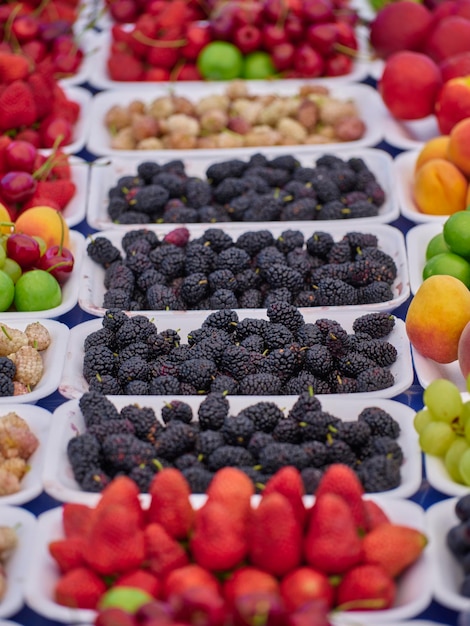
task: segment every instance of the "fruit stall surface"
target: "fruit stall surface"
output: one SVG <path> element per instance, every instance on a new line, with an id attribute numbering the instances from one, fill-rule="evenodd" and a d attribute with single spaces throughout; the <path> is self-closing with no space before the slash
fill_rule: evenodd
<path id="1" fill-rule="evenodd" d="M 28 372 L 19 395 L 0 394 L 0 413 L 17 412 L 31 428 L 31 460 L 19 491 L 0 495 L 0 524 L 17 528 L 19 544 L 9 566 L 10 590 L 0 602 L 0 626 L 92 626 L 93 612 L 70 610 L 45 597 L 50 591 L 50 562 L 30 562 L 31 553 L 47 558 L 44 542 L 57 539 L 63 502 L 96 503 L 97 496 L 74 476 L 66 452 L 69 441 L 86 429 L 78 402 L 91 387 L 110 396 L 117 410 L 152 397 L 155 408 L 174 395 L 196 415 L 208 392 L 237 381 L 228 396 L 233 416 L 251 404 L 251 399 L 276 401 L 286 416 L 309 379 L 325 411 L 348 422 L 371 406 L 389 413 L 401 431 L 395 444 L 404 458 L 400 479 L 377 496 L 392 519 L 421 528 L 430 542 L 425 556 L 401 581 L 399 605 L 373 622 L 364 610 L 353 624 L 469 626 L 470 594 L 460 595 L 451 581 L 463 577 L 444 541 L 452 529 L 457 499 L 470 493 L 470 457 L 462 473 L 466 484 L 450 479 L 451 461 L 444 466 L 446 427 L 428 443 L 418 435 L 424 392 L 435 379 L 448 379 L 445 397 L 470 401 L 463 371 L 470 372 L 469 354 L 446 353 L 418 333 L 422 324 L 447 332 L 447 321 L 457 324 L 469 350 L 470 321 L 470 234 L 470 211 L 470 149 L 470 101 L 470 0 L 407 2 L 407 17 L 397 16 L 383 0 L 207 0 L 77 0 L 25 1 L 25 5 L 0 1 L 0 80 L 17 86 L 9 101 L 0 89 L 0 237 L 6 237 L 10 220 L 32 237 L 35 224 L 53 224 L 57 209 L 62 217 L 50 242 L 40 229 L 38 241 L 21 242 L 17 232 L 5 246 L 7 259 L 20 268 L 15 287 L 0 262 L 0 324 L 26 333 L 39 331 L 33 323 L 40 322 L 52 341 L 32 355 L 41 363 L 41 377 Z M 348 370 L 339 352 L 331 366 L 331 376 L 320 382 L 324 353 L 309 350 L 307 371 L 287 361 L 279 379 L 273 357 L 236 378 L 246 363 L 238 342 L 227 342 L 214 359 L 220 369 L 194 372 L 190 360 L 181 363 L 180 380 L 159 370 L 151 384 L 133 373 L 115 388 L 106 369 L 106 354 L 92 345 L 91 337 L 112 332 L 103 324 L 108 309 L 122 309 L 156 322 L 167 343 L 178 334 L 189 339 L 202 331 L 208 311 L 232 310 L 232 323 L 263 328 L 273 355 L 283 359 L 284 345 L 275 332 L 277 305 L 291 288 L 299 322 L 335 323 L 334 331 L 360 335 L 368 313 L 395 316 L 395 322 L 375 339 L 384 362 L 367 377 Z M 185 268 L 185 272 L 161 274 L 152 265 L 160 248 L 131 246 L 131 230 L 144 229 L 175 252 L 168 262 Z M 435 321 L 435 301 L 420 288 L 448 271 L 460 280 L 448 285 L 447 319 Z M 36 73 L 24 62 L 8 66 L 19 45 L 44 69 Z M 34 143 L 34 149 L 7 157 L 7 144 L 16 139 Z M 361 282 L 377 259 L 382 263 L 380 277 Z M 237 339 L 254 348 L 260 336 L 248 331 Z M 32 159 L 31 176 L 12 165 Z M 337 256 L 319 253 L 322 237 Z M 460 131 L 444 147 L 443 138 L 457 125 Z M 17 287 L 33 271 L 38 283 Z M 448 263 L 439 269 L 435 257 L 446 254 Z M 57 79 L 54 86 L 43 77 L 52 70 Z M 228 288 L 244 277 L 245 289 Z M 21 136 L 11 137 L 10 128 L 21 126 Z M 255 465 L 248 452 L 242 465 Z"/>

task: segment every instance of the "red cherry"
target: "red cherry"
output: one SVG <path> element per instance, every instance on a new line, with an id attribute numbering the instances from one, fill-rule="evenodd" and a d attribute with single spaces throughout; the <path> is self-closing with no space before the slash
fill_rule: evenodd
<path id="1" fill-rule="evenodd" d="M 283 27 L 277 24 L 266 24 L 263 29 L 262 33 L 263 43 L 266 49 L 270 51 L 276 46 L 289 41 L 285 31 Z"/>
<path id="2" fill-rule="evenodd" d="M 210 27 L 213 39 L 222 40 L 231 40 L 233 34 L 235 29 L 235 21 L 236 7 L 233 3 L 227 2 L 216 9 L 210 20 Z"/>
<path id="3" fill-rule="evenodd" d="M 6 164 L 9 170 L 22 171 L 32 173 L 34 172 L 37 153 L 36 148 L 29 142 L 21 140 L 14 140 L 5 148 L 5 156 Z"/>
<path id="4" fill-rule="evenodd" d="M 179 49 L 180 56 L 190 61 L 195 61 L 203 48 L 212 41 L 210 29 L 208 24 L 196 23 L 190 23 L 186 29 L 185 38 L 188 43 Z"/>
<path id="5" fill-rule="evenodd" d="M 2 176 L 0 180 L 0 194 L 9 202 L 24 202 L 32 196 L 37 186 L 37 183 L 30 173 L 22 171 L 10 171 Z"/>
<path id="6" fill-rule="evenodd" d="M 236 26 L 240 27 L 248 24 L 260 27 L 263 21 L 263 7 L 261 3 L 248 1 L 239 4 L 238 11 L 235 12 L 234 18 Z"/>
<path id="7" fill-rule="evenodd" d="M 22 50 L 23 54 L 32 60 L 35 64 L 39 63 L 45 59 L 47 54 L 47 49 L 46 45 L 43 41 L 36 39 L 37 40 L 28 41 L 22 45 Z"/>
<path id="8" fill-rule="evenodd" d="M 296 49 L 294 60 L 294 69 L 299 72 L 300 72 L 303 77 L 313 78 L 321 76 L 324 70 L 324 61 L 321 55 L 310 46 L 307 44 L 303 44 Z"/>
<path id="9" fill-rule="evenodd" d="M 11 31 L 15 38 L 22 44 L 37 39 L 39 32 L 39 22 L 33 15 L 22 15 L 13 20 Z"/>
<path id="10" fill-rule="evenodd" d="M 166 4 L 165 0 L 151 0 L 151 2 L 147 5 L 146 12 L 154 16 L 158 16 L 163 9 L 165 8 Z"/>
<path id="11" fill-rule="evenodd" d="M 56 245 L 47 249 L 39 259 L 36 265 L 37 268 L 48 272 L 53 275 L 60 284 L 63 284 L 69 278 L 74 266 L 74 258 L 72 252 L 67 248 Z"/>
<path id="12" fill-rule="evenodd" d="M 66 34 L 72 33 L 72 27 L 70 23 L 66 20 L 55 20 L 52 22 L 41 22 L 39 25 L 40 37 L 43 41 L 47 43 L 51 43 L 60 36 Z"/>
<path id="13" fill-rule="evenodd" d="M 307 32 L 307 39 L 313 48 L 318 51 L 321 55 L 325 56 L 331 54 L 334 49 L 334 45 L 337 41 L 338 37 L 338 30 L 336 24 L 332 23 L 321 23 L 319 24 L 313 24 L 308 27 Z"/>
<path id="14" fill-rule="evenodd" d="M 284 27 L 286 34 L 290 40 L 296 42 L 300 41 L 303 37 L 304 30 L 304 26 L 301 19 L 294 15 L 289 15 L 286 19 Z"/>
<path id="15" fill-rule="evenodd" d="M 57 140 L 59 146 L 64 146 L 72 142 L 73 131 L 71 123 L 63 117 L 56 117 L 51 115 L 43 120 L 40 127 L 41 147 L 48 148 L 52 148 L 55 144 Z"/>
<path id="16" fill-rule="evenodd" d="M 287 70 L 292 67 L 295 54 L 295 48 L 293 44 L 289 42 L 285 42 L 273 48 L 271 52 L 271 56 L 273 63 L 275 67 L 279 72 Z"/>
<path id="17" fill-rule="evenodd" d="M 28 269 L 34 266 L 39 259 L 40 255 L 40 247 L 38 241 L 28 235 L 21 233 L 14 233 L 7 238 L 6 247 L 7 256 L 18 263 L 22 269 Z"/>
<path id="18" fill-rule="evenodd" d="M 349 74 L 352 70 L 353 63 L 353 59 L 349 56 L 345 54 L 341 53 L 334 53 L 325 59 L 325 70 L 324 72 L 325 76 L 339 76 Z"/>
<path id="19" fill-rule="evenodd" d="M 203 79 L 196 65 L 192 63 L 187 63 L 181 67 L 175 75 L 173 79 L 180 81 L 199 81 Z"/>
<path id="20" fill-rule="evenodd" d="M 271 21 L 278 23 L 284 20 L 287 14 L 288 10 L 287 3 L 283 0 L 265 0 L 263 6 L 264 12 L 264 16 Z"/>
<path id="21" fill-rule="evenodd" d="M 83 57 L 83 51 L 77 50 L 73 53 L 60 53 L 53 56 L 54 69 L 54 73 L 62 75 L 71 75 L 75 74 L 78 70 L 82 61 Z"/>
<path id="22" fill-rule="evenodd" d="M 350 49 L 354 50 L 358 50 L 358 43 L 355 32 L 353 27 L 345 22 L 337 22 L 335 25 L 337 32 L 337 42 L 342 45 Z"/>
<path id="23" fill-rule="evenodd" d="M 149 46 L 147 52 L 146 59 L 149 64 L 155 67 L 171 70 L 180 58 L 179 49 L 171 46 L 165 47 L 153 47 Z"/>
<path id="24" fill-rule="evenodd" d="M 144 81 L 149 82 L 155 81 L 156 82 L 164 82 L 169 81 L 171 77 L 169 70 L 164 68 L 152 67 L 145 71 Z"/>
<path id="25" fill-rule="evenodd" d="M 112 18 L 116 21 L 122 23 L 129 23 L 134 22 L 138 14 L 136 3 L 132 0 L 116 0 L 111 3 L 108 9 Z"/>
<path id="26" fill-rule="evenodd" d="M 327 0 L 303 0 L 302 11 L 304 19 L 311 23 L 329 22 L 334 20 L 333 5 Z"/>
<path id="27" fill-rule="evenodd" d="M 260 48 L 262 40 L 262 35 L 260 29 L 253 25 L 249 24 L 245 24 L 238 29 L 234 34 L 233 38 L 233 42 L 240 50 L 244 54 L 248 54 Z"/>

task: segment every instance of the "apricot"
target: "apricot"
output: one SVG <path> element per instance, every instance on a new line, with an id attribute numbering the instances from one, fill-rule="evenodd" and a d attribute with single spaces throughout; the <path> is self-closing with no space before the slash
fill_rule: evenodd
<path id="1" fill-rule="evenodd" d="M 4 205 L 0 203 L 0 234 L 8 234 L 12 231 L 12 227 L 8 225 L 13 222 L 12 221 L 10 214 L 8 210 Z"/>
<path id="2" fill-rule="evenodd" d="M 449 139 L 448 135 L 442 135 L 431 139 L 426 142 L 418 154 L 415 166 L 415 172 L 425 163 L 430 160 L 436 158 L 441 158 L 446 159 Z"/>
<path id="3" fill-rule="evenodd" d="M 409 51 L 401 51 L 392 55 L 386 60 L 381 78 L 378 87 L 384 103 L 392 115 L 398 120 L 414 120 L 426 117 L 434 112 L 435 102 L 442 85 L 441 73 L 437 65 L 428 57 L 422 53 Z"/>
<path id="4" fill-rule="evenodd" d="M 15 223 L 15 231 L 27 234 L 33 236 L 40 236 L 45 242 L 47 247 L 58 245 L 69 246 L 69 228 L 62 215 L 59 211 L 47 206 L 38 206 L 25 210 L 20 214 Z"/>
<path id="5" fill-rule="evenodd" d="M 453 127 L 460 121 L 470 116 L 470 77 L 460 77 L 451 79 L 444 84 L 438 95 L 435 105 L 435 113 L 439 129 L 442 134 L 449 134 Z"/>
<path id="6" fill-rule="evenodd" d="M 423 52 L 431 57 L 434 61 L 438 63 L 456 54 L 470 50 L 470 20 L 458 15 L 449 15 L 437 23 L 431 31 L 424 44 L 423 48 Z"/>
<path id="7" fill-rule="evenodd" d="M 457 123 L 450 132 L 447 154 L 447 159 L 467 176 L 470 176 L 470 118 L 467 118 Z"/>
<path id="8" fill-rule="evenodd" d="M 419 211 L 426 214 L 435 215 L 450 215 L 466 208 L 468 182 L 466 178 L 456 165 L 443 158 L 434 158 L 423 164 L 414 175 L 412 192 L 415 202 Z"/>
<path id="9" fill-rule="evenodd" d="M 405 319 L 405 327 L 409 340 L 413 347 L 425 357 L 440 363 L 450 363 L 457 360 L 459 339 L 465 327 L 470 321 L 470 291 L 459 279 L 448 275 L 433 275 L 423 281 L 411 301 Z"/>

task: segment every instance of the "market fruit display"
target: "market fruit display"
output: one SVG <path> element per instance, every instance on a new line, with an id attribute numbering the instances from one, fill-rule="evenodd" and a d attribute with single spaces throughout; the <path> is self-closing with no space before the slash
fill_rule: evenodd
<path id="1" fill-rule="evenodd" d="M 5 596 L 8 588 L 9 582 L 5 567 L 6 562 L 9 558 L 16 547 L 17 547 L 18 539 L 15 529 L 8 526 L 2 525 L 0 528 L 0 603 Z"/>
<path id="2" fill-rule="evenodd" d="M 209 393 L 197 408 L 181 400 L 167 399 L 159 411 L 146 404 L 126 404 L 119 409 L 105 396 L 94 391 L 83 393 L 78 404 L 85 425 L 66 442 L 68 462 L 78 487 L 85 492 L 100 493 L 117 475 L 126 475 L 135 482 L 142 493 L 148 493 L 154 478 L 162 467 L 173 467 L 181 471 L 193 493 L 204 493 L 217 472 L 225 466 L 236 467 L 243 471 L 253 483 L 256 492 L 264 492 L 268 482 L 276 472 L 290 465 L 297 469 L 306 494 L 314 494 L 330 463 L 344 463 L 354 472 L 366 493 L 387 492 L 402 485 L 402 465 L 408 462 L 399 441 L 401 426 L 384 408 L 372 405 L 360 409 L 353 420 L 324 410 L 321 402 L 310 390 L 300 394 L 288 411 L 269 399 L 253 402 L 239 411 L 234 410 L 226 396 L 219 392 Z"/>
<path id="3" fill-rule="evenodd" d="M 193 101 L 183 96 L 163 95 L 146 102 L 137 99 L 128 105 L 114 105 L 105 113 L 104 124 L 110 135 L 110 148 L 118 150 L 206 149 L 287 145 L 305 145 L 355 141 L 364 136 L 367 127 L 354 100 L 334 96 L 326 85 L 304 84 L 293 95 L 251 93 L 248 81 L 236 80 L 229 82 L 223 93 L 197 97 Z"/>
<path id="4" fill-rule="evenodd" d="M 304 502 L 299 473 L 292 467 L 277 472 L 268 483 L 257 504 L 253 504 L 254 487 L 244 473 L 234 467 L 217 471 L 206 492 L 207 500 L 195 509 L 191 500 L 189 486 L 180 471 L 167 467 L 157 473 L 151 486 L 149 506 L 143 509 L 136 484 L 129 477 L 119 476 L 107 486 L 95 506 L 67 502 L 62 508 L 63 537 L 48 542 L 49 554 L 55 562 L 58 574 L 53 593 L 55 602 L 68 607 L 99 609 L 101 600 L 106 607 L 108 589 L 137 587 L 175 609 L 196 610 L 186 605 L 185 596 L 198 598 L 201 584 L 219 600 L 220 624 L 226 623 L 232 611 L 241 611 L 249 592 L 268 592 L 267 615 L 273 610 L 280 611 L 279 624 L 291 624 L 288 615 L 302 610 L 310 600 L 322 600 L 328 609 L 341 606 L 345 609 L 366 609 L 369 601 L 377 611 L 392 608 L 396 597 L 398 577 L 420 559 L 427 542 L 427 536 L 419 529 L 393 522 L 378 504 L 366 504 L 361 486 L 353 471 L 341 464 L 332 464 L 319 485 L 313 506 Z M 309 581 L 309 575 L 322 583 L 308 592 L 308 583 L 300 585 L 296 594 L 290 595 L 292 577 Z M 331 574 L 339 577 L 339 585 L 333 589 L 328 579 Z M 147 602 L 138 600 L 135 611 L 143 610 Z M 225 575 L 223 582 L 217 577 L 223 571 Z"/>
<path id="5" fill-rule="evenodd" d="M 434 274 L 447 274 L 459 279 L 470 289 L 470 239 L 467 228 L 470 224 L 470 211 L 462 211 L 452 215 L 444 222 L 442 231 L 433 236 L 426 246 L 425 255 L 426 261 L 423 270 L 423 280 Z"/>
<path id="6" fill-rule="evenodd" d="M 0 416 L 0 496 L 9 495 L 18 492 L 21 488 L 21 481 L 25 475 L 29 470 L 28 461 L 39 445 L 39 441 L 25 420 L 15 412 L 10 412 Z M 0 358 L 0 366 L 3 376 L 4 366 L 4 357 Z"/>

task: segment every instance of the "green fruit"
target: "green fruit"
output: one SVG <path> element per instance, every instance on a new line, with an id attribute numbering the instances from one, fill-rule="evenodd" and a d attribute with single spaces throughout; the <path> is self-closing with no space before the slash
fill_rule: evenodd
<path id="1" fill-rule="evenodd" d="M 8 274 L 1 270 L 0 271 L 0 311 L 2 312 L 7 311 L 13 302 L 14 298 L 15 290 L 14 282 L 13 281 Z"/>
<path id="2" fill-rule="evenodd" d="M 40 311 L 54 308 L 60 305 L 62 301 L 62 295 L 60 286 L 57 280 L 48 272 L 41 270 L 32 270 L 22 274 L 16 283 L 14 301 L 16 309 L 21 312 L 30 311 Z"/>
<path id="3" fill-rule="evenodd" d="M 443 229 L 443 234 L 445 241 L 452 252 L 464 257 L 470 258 L 470 211 L 459 211 L 448 218 L 444 224 Z"/>
<path id="4" fill-rule="evenodd" d="M 7 257 L 5 249 L 0 244 L 0 269 L 2 269 L 4 267 L 5 261 Z"/>
<path id="5" fill-rule="evenodd" d="M 243 56 L 240 50 L 234 45 L 228 42 L 218 41 L 213 41 L 204 47 L 199 54 L 197 60 L 197 68 L 203 77 L 210 80 L 231 80 L 241 76 L 243 68 Z"/>
<path id="6" fill-rule="evenodd" d="M 442 232 L 432 237 L 427 246 L 425 255 L 426 261 L 438 254 L 450 251 L 449 247 L 445 241 L 443 232 Z"/>
<path id="7" fill-rule="evenodd" d="M 2 268 L 3 271 L 10 276 L 15 284 L 22 274 L 22 269 L 20 265 L 14 260 L 7 257 Z"/>
<path id="8" fill-rule="evenodd" d="M 429 277 L 435 275 L 449 275 L 461 280 L 470 289 L 470 263 L 462 257 L 452 252 L 444 252 L 431 257 L 426 263 L 423 270 L 423 280 L 425 280 Z"/>
<path id="9" fill-rule="evenodd" d="M 135 613 L 141 606 L 154 600 L 153 596 L 141 589 L 123 586 L 117 586 L 110 589 L 101 596 L 98 607 L 100 610 L 113 607 L 119 608 L 131 614 Z"/>
<path id="10" fill-rule="evenodd" d="M 243 78 L 250 79 L 260 80 L 272 77 L 276 73 L 276 69 L 269 54 L 263 51 L 256 51 L 249 54 L 245 57 L 243 72 Z"/>

